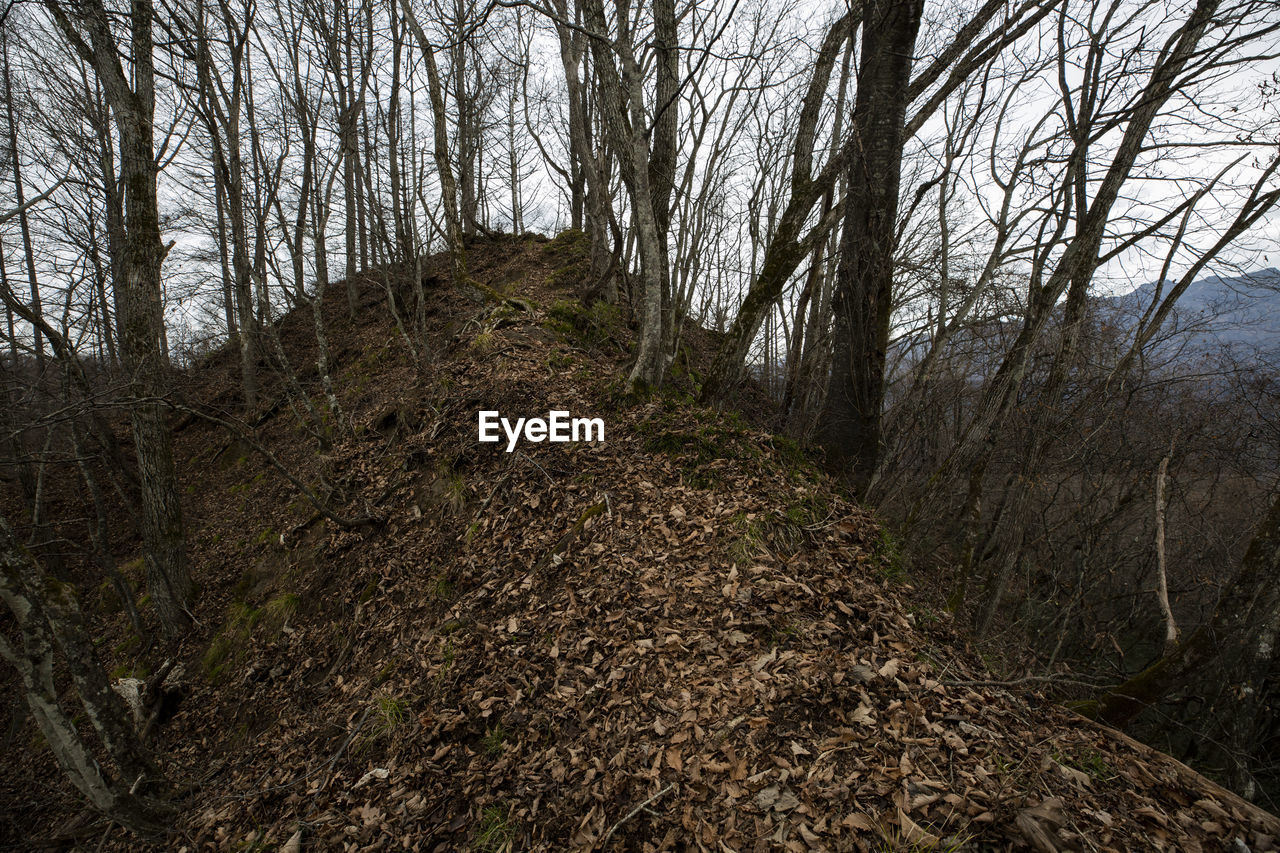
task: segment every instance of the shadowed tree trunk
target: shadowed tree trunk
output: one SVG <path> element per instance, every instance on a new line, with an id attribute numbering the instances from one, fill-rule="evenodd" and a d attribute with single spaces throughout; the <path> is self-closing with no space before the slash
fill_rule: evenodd
<path id="1" fill-rule="evenodd" d="M 921 22 L 923 0 L 898 3 L 881 1 L 866 3 L 858 87 L 851 127 L 855 145 L 849 166 L 846 214 L 841 241 L 841 258 L 833 300 L 835 320 L 833 363 L 820 435 L 832 464 L 848 472 L 859 492 L 865 487 L 877 460 L 881 443 L 880 412 L 884 390 L 884 372 L 892 305 L 893 262 L 903 148 L 906 136 L 904 127 L 915 42 Z"/>

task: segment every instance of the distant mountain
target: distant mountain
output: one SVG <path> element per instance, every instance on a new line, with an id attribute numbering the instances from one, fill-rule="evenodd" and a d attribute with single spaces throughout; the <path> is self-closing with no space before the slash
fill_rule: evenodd
<path id="1" fill-rule="evenodd" d="M 1209 277 L 1195 281 L 1179 299 L 1172 314 L 1159 335 L 1164 338 L 1174 331 L 1182 332 L 1176 344 L 1185 355 L 1227 349 L 1237 357 L 1263 357 L 1269 360 L 1280 356 L 1280 269 L 1268 268 L 1231 278 Z M 1156 297 L 1157 282 L 1149 282 L 1124 295 L 1098 300 L 1102 320 L 1127 329 L 1133 329 Z M 1166 280 L 1160 298 L 1166 297 L 1174 283 Z"/>

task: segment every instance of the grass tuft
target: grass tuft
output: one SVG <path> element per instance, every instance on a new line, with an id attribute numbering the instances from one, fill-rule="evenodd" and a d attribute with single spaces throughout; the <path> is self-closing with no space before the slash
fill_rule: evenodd
<path id="1" fill-rule="evenodd" d="M 515 836 L 515 829 L 511 819 L 509 807 L 502 804 L 495 804 L 484 809 L 476 832 L 475 847 L 487 853 L 498 853 L 512 848 Z"/>

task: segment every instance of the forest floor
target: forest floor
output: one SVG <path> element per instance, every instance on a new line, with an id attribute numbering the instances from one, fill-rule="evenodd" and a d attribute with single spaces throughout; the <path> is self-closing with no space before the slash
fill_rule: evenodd
<path id="1" fill-rule="evenodd" d="M 324 519 L 250 444 L 201 419 L 174 418 L 199 622 L 178 649 L 144 648 L 102 579 L 81 566 L 84 607 L 112 675 L 147 677 L 169 655 L 180 661 L 185 698 L 149 741 L 179 795 L 180 816 L 165 848 L 193 850 L 1111 850 L 1269 849 L 1280 823 L 1174 761 L 1046 701 L 1033 683 L 998 684 L 904 571 L 895 547 L 868 513 L 847 501 L 796 446 L 737 415 L 698 407 L 682 388 L 708 355 L 710 334 L 695 330 L 671 388 L 642 402 L 623 398 L 618 380 L 632 334 L 611 310 L 578 308 L 572 286 L 581 248 L 571 239 L 528 238 L 473 246 L 471 274 L 494 292 L 482 305 L 448 287 L 440 258 L 429 265 L 428 337 L 415 364 L 387 308 L 386 280 L 403 289 L 403 275 L 361 277 L 358 315 L 349 320 L 343 285 L 333 285 L 326 305 L 335 388 L 353 427 L 348 438 L 320 450 L 281 388 L 268 384 L 254 422 L 256 440 L 342 515 L 378 517 L 379 523 L 347 529 Z M 85 810 L 21 707 L 21 691 L 10 673 L 10 728 L 0 765 L 0 846 L 140 850 L 136 840 Z M 606 441 L 592 444 L 477 444 L 477 411 L 543 417 L 552 408 L 605 420 Z M 183 377 L 183 396 L 209 410 L 237 410 L 237 355 L 223 350 Z M 277 325 L 284 352 L 321 410 L 310 310 L 298 311 Z M 50 487 L 50 518 L 85 519 L 80 492 L 72 481 Z M 139 542 L 119 534 L 115 546 L 124 570 L 140 583 Z M 72 541 L 85 535 L 69 520 L 59 530 Z"/>

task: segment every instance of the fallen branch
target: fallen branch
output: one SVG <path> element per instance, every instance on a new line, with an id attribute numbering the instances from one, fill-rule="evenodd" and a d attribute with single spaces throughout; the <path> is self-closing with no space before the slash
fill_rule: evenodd
<path id="1" fill-rule="evenodd" d="M 277 457 L 254 437 L 251 432 L 224 418 L 166 399 L 160 401 L 176 410 L 223 427 L 248 444 L 295 487 L 299 490 L 318 513 L 344 529 L 358 529 L 381 525 L 386 520 L 379 516 L 367 515 L 354 518 L 346 518 L 335 513 L 309 488 L 296 477 L 291 472 Z"/>
<path id="2" fill-rule="evenodd" d="M 340 759 L 354 738 L 362 728 L 373 706 L 367 705 L 357 724 L 350 732 L 338 750 L 328 762 L 325 776 L 318 790 L 323 791 L 331 780 L 333 768 Z"/>
<path id="3" fill-rule="evenodd" d="M 671 791 L 675 787 L 674 781 L 638 805 L 611 827 L 600 842 L 599 846 L 602 850 L 617 830 L 629 820 L 641 811 Z"/>
<path id="4" fill-rule="evenodd" d="M 481 504 L 476 513 L 476 519 L 482 518 L 499 490 L 511 476 L 514 470 L 514 466 L 508 466 L 507 470 L 494 486 L 485 500 Z"/>
<path id="5" fill-rule="evenodd" d="M 1099 684 L 1058 676 L 1027 676 L 1010 680 L 950 680 L 943 682 L 949 686 L 968 687 L 989 687 L 1004 688 L 1024 686 L 1031 684 L 1046 684 L 1079 687 L 1095 690 L 1099 689 Z"/>
<path id="6" fill-rule="evenodd" d="M 607 504 L 604 500 L 585 509 L 571 528 L 556 544 L 550 551 L 543 555 L 535 566 L 536 571 L 554 562 L 555 558 L 564 554 L 585 528 L 588 521 L 606 510 Z"/>
<path id="7" fill-rule="evenodd" d="M 1090 726 L 1131 748 L 1146 760 L 1170 766 L 1184 784 L 1193 789 L 1209 794 L 1222 803 L 1239 811 L 1251 820 L 1268 835 L 1280 837 L 1280 818 L 1206 777 L 1169 755 L 1140 742 L 1121 731 L 1103 723 L 1078 714 L 1074 714 L 1081 724 Z"/>

